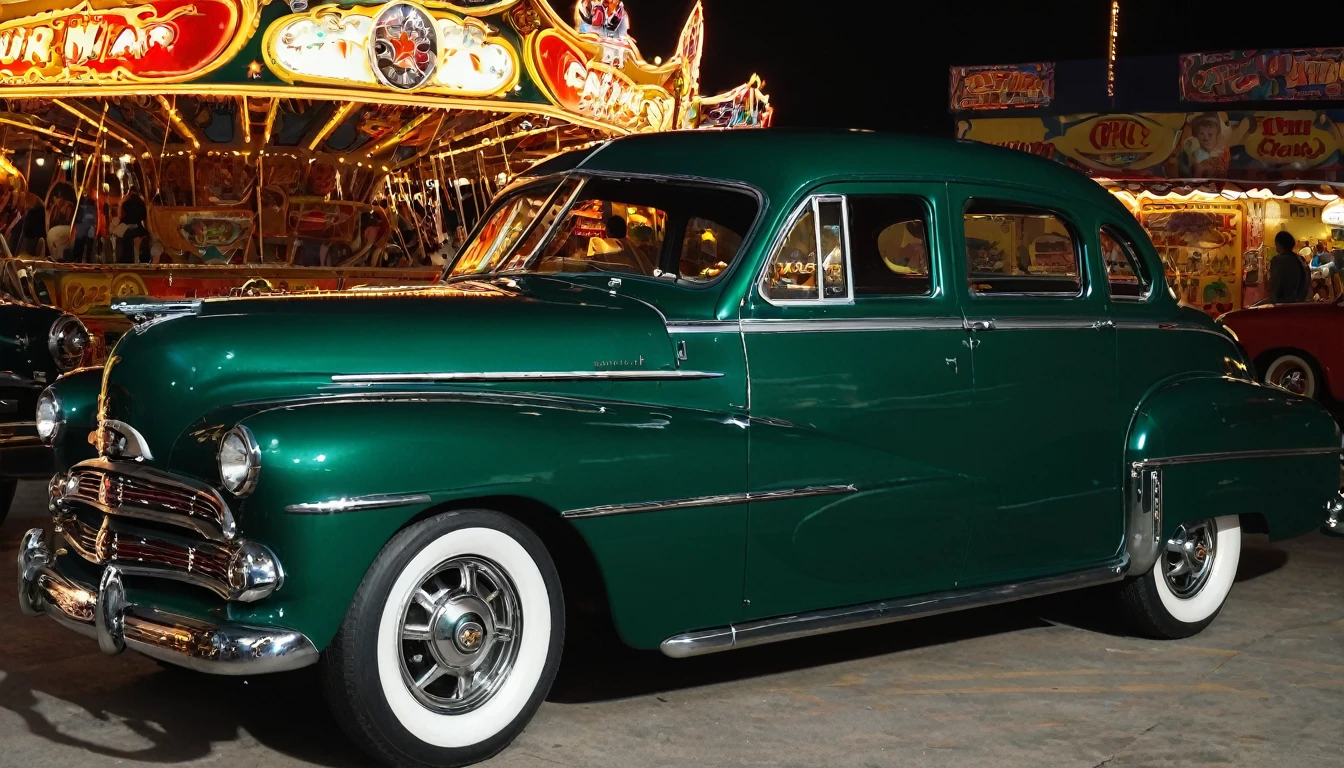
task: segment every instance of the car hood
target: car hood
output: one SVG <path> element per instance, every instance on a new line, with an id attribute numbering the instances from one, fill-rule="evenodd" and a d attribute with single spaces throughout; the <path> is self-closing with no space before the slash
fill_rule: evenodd
<path id="1" fill-rule="evenodd" d="M 332 377 L 379 374 L 565 372 L 607 370 L 674 370 L 678 364 L 662 315 L 649 304 L 593 288 L 544 277 L 528 277 L 497 284 L 465 283 L 419 289 L 380 290 L 301 296 L 206 300 L 196 313 L 144 324 L 122 338 L 108 361 L 100 416 L 134 426 L 151 448 L 151 462 L 167 466 L 170 450 L 187 427 L 208 412 L 225 406 L 340 393 L 379 385 L 341 384 Z M 508 387 L 547 390 L 545 381 L 525 384 L 458 383 L 453 386 L 475 388 Z M 572 383 L 548 385 L 559 391 L 572 391 Z M 427 388 L 435 385 L 401 383 L 387 386 Z"/>

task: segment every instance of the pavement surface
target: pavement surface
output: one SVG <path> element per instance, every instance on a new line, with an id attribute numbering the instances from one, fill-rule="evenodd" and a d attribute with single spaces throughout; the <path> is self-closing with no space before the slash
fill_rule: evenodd
<path id="1" fill-rule="evenodd" d="M 566 766 L 1065 766 L 1083 768 L 1142 766 L 1344 766 L 1344 541 L 1315 534 L 1280 544 L 1248 536 L 1231 599 L 1212 627 L 1190 641 L 1158 642 L 1128 636 L 1101 592 L 1076 593 L 913 622 L 682 661 L 602 644 L 569 652 L 553 694 L 521 738 L 488 766 L 495 768 Z M 214 678 L 164 668 L 132 653 L 104 658 L 93 643 L 47 620 L 22 617 L 9 585 L 0 596 L 0 766 L 321 766 L 335 768 L 368 764 L 328 715 L 311 671 L 245 680 Z M 15 584 L 14 553 L 23 530 L 46 522 L 43 486 L 23 483 L 14 510 L 0 532 L 0 585 Z"/>

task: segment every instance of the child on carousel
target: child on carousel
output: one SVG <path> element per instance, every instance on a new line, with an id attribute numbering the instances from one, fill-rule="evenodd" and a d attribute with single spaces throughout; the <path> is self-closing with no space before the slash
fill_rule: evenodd
<path id="1" fill-rule="evenodd" d="M 622 0 L 579 0 L 577 6 L 578 32 L 593 34 L 608 38 L 623 39 L 628 35 L 629 19 Z"/>

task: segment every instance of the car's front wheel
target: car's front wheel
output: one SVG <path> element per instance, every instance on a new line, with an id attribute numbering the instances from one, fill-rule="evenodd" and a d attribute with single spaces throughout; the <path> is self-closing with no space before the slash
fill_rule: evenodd
<path id="1" fill-rule="evenodd" d="M 1147 636 L 1171 639 L 1189 637 L 1201 631 L 1213 621 L 1224 604 L 1234 582 L 1241 550 L 1241 530 L 1238 516 L 1231 515 L 1184 524 L 1166 544 L 1154 567 L 1148 572 L 1123 584 L 1119 590 L 1121 605 L 1133 625 Z"/>
<path id="2" fill-rule="evenodd" d="M 374 758 L 393 766 L 460 766 L 487 759 L 502 750 L 523 730 L 547 694 L 558 669 L 564 636 L 564 605 L 557 571 L 543 543 L 530 529 L 513 519 L 491 511 L 457 511 L 429 519 L 403 530 L 386 545 L 366 575 L 333 642 L 323 654 L 323 677 L 328 701 L 346 732 Z"/>

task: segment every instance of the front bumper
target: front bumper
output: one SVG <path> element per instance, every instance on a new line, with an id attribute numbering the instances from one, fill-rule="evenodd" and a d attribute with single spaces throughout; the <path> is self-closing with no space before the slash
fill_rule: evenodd
<path id="1" fill-rule="evenodd" d="M 118 567 L 106 566 L 97 589 L 59 573 L 41 529 L 32 529 L 22 537 L 18 555 L 18 593 L 20 609 L 28 616 L 47 615 L 80 634 L 96 639 L 102 652 L 115 656 L 128 648 L 161 661 L 210 674 L 241 676 L 284 672 L 308 666 L 318 661 L 318 650 L 306 636 L 294 631 L 232 624 L 218 624 L 199 618 L 172 613 L 128 602 Z"/>

